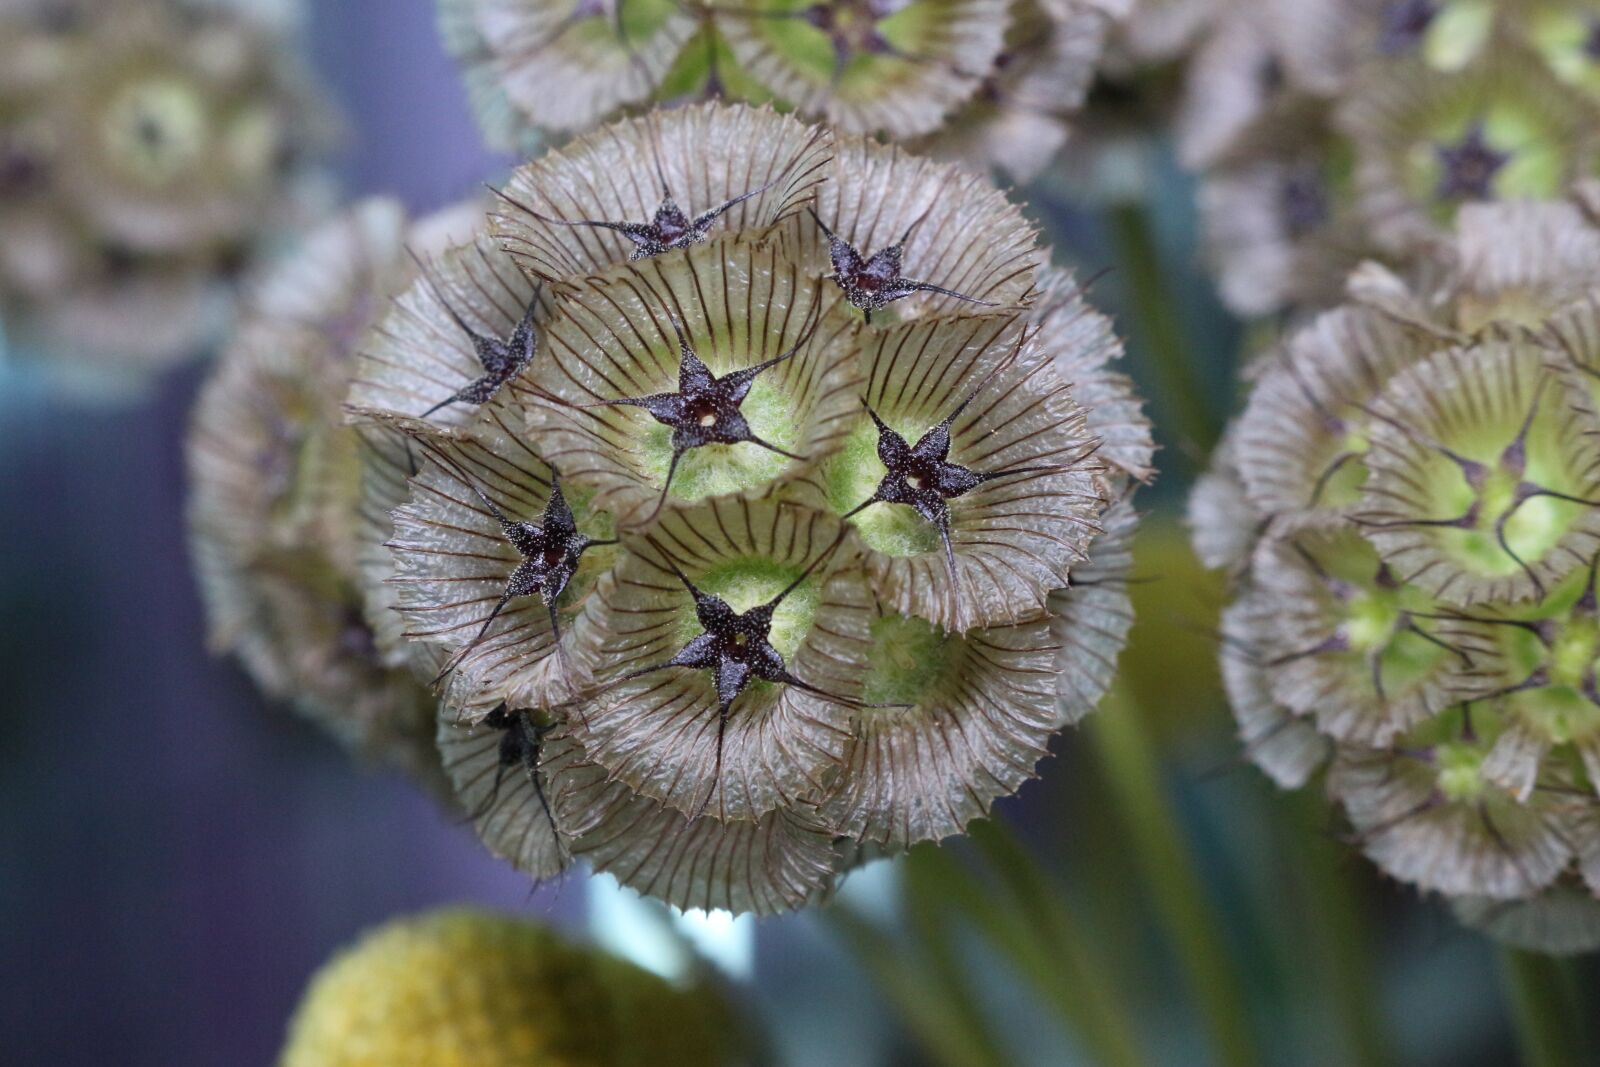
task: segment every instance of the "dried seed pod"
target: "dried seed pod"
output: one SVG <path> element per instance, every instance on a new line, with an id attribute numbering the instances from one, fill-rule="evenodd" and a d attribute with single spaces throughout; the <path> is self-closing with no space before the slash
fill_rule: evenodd
<path id="1" fill-rule="evenodd" d="M 837 298 L 787 254 L 785 244 L 726 238 L 677 256 L 620 267 L 585 279 L 547 335 L 551 355 L 527 380 L 529 420 L 551 461 L 571 471 L 573 482 L 595 492 L 595 505 L 614 512 L 623 528 L 651 523 L 669 499 L 688 501 L 761 488 L 798 465 L 819 460 L 840 446 L 854 408 L 857 373 L 853 325 L 839 308 Z"/>
<path id="2" fill-rule="evenodd" d="M 1049 591 L 1066 585 L 1069 568 L 1084 560 L 1106 500 L 1096 442 L 1086 432 L 1084 414 L 1051 366 L 1051 356 L 1022 315 L 987 315 L 955 320 L 919 320 L 872 334 L 862 358 L 868 375 L 861 399 L 869 418 L 858 421 L 840 452 L 819 467 L 812 486 L 829 508 L 851 520 L 868 551 L 866 566 L 876 594 L 894 610 L 927 618 L 955 632 L 1021 620 L 1044 610 Z"/>
<path id="3" fill-rule="evenodd" d="M 563 148 L 517 170 L 506 185 L 492 223 L 496 238 L 524 268 L 550 282 L 572 281 L 633 258 L 699 243 L 716 232 L 739 232 L 775 225 L 798 214 L 825 176 L 833 134 L 824 128 L 807 125 L 767 109 L 706 104 L 619 122 L 580 137 Z M 604 183 L 593 181 L 595 173 L 608 175 Z"/>
<path id="4" fill-rule="evenodd" d="M 407 624 L 407 638 L 439 646 L 448 656 L 437 678 L 446 702 L 466 718 L 478 719 L 503 703 L 517 709 L 539 709 L 570 698 L 584 679 L 569 650 L 579 639 L 570 632 L 594 586 L 615 557 L 608 519 L 580 501 L 576 517 L 555 471 L 520 435 L 511 415 L 498 408 L 485 413 L 469 431 L 446 434 L 407 424 L 421 461 L 408 503 L 394 511 L 394 536 L 388 545 L 395 563 L 396 608 Z"/>
<path id="5" fill-rule="evenodd" d="M 571 728 L 589 757 L 639 793 L 696 818 L 703 813 L 722 821 L 753 820 L 780 806 L 818 800 L 844 757 L 851 706 L 861 701 L 870 600 L 839 521 L 822 513 L 775 501 L 737 497 L 667 511 L 647 535 L 624 535 L 624 558 L 597 591 L 588 656 L 596 665 L 594 690 L 573 716 Z"/>

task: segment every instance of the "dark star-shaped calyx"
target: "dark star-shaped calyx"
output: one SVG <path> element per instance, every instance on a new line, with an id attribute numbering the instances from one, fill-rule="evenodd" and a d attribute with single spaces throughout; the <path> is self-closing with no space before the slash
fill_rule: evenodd
<path id="1" fill-rule="evenodd" d="M 829 254 L 834 273 L 830 276 L 853 306 L 863 311 L 866 321 L 870 323 L 872 314 L 893 302 L 918 292 L 934 292 L 976 305 L 992 307 L 996 304 L 929 283 L 905 279 L 902 273 L 903 248 L 916 226 L 926 217 L 926 213 L 911 224 L 897 242 L 864 258 L 855 248 L 824 224 L 813 208 L 808 210 L 829 241 Z"/>
<path id="2" fill-rule="evenodd" d="M 680 347 L 678 391 L 602 401 L 581 407 L 632 406 L 644 409 L 658 422 L 671 428 L 672 455 L 667 476 L 655 509 L 645 521 L 652 521 L 664 505 L 679 463 L 686 452 L 704 445 L 750 443 L 787 458 L 804 461 L 805 457 L 787 451 L 755 435 L 740 407 L 759 374 L 792 358 L 809 341 L 816 328 L 815 319 L 806 334 L 787 352 L 748 368 L 717 377 L 695 353 L 676 317 L 669 316 Z"/>
<path id="3" fill-rule="evenodd" d="M 570 220 L 555 218 L 536 211 L 503 191 L 495 190 L 496 194 L 517 209 L 549 225 L 608 229 L 620 234 L 634 245 L 629 261 L 637 261 L 704 242 L 717 219 L 734 207 L 767 191 L 785 177 L 785 170 L 757 188 L 734 197 L 692 218 L 677 204 L 665 179 L 661 179 L 663 198 L 649 222 L 593 220 Z"/>
<path id="4" fill-rule="evenodd" d="M 457 325 L 469 338 L 484 374 L 432 406 L 420 416 L 425 419 L 448 405 L 460 402 L 481 405 L 492 399 L 502 386 L 529 364 L 537 353 L 538 339 L 534 326 L 539 294 L 536 288 L 512 334 L 506 339 L 484 336 L 470 327 L 445 297 L 422 262 L 412 253 L 413 257 L 439 302 Z"/>
<path id="5" fill-rule="evenodd" d="M 1436 195 L 1440 200 L 1479 201 L 1494 198 L 1493 183 L 1498 174 L 1511 161 L 1511 153 L 1497 150 L 1487 141 L 1482 123 L 1475 123 L 1457 144 L 1438 146 L 1435 150 L 1442 171 Z"/>
<path id="6" fill-rule="evenodd" d="M 1379 44 L 1380 51 L 1391 55 L 1410 52 L 1418 46 L 1440 12 L 1440 5 L 1434 0 L 1392 0 L 1383 13 L 1380 29 Z"/>
<path id="7" fill-rule="evenodd" d="M 557 601 L 577 570 L 584 552 L 593 547 L 614 544 L 614 540 L 591 539 L 580 532 L 560 487 L 558 473 L 552 467 L 550 494 L 538 523 L 510 519 L 471 479 L 466 479 L 472 490 L 499 524 L 504 537 L 517 551 L 521 559 L 508 578 L 504 592 L 474 638 L 451 658 L 439 675 L 441 680 L 484 638 L 490 626 L 512 599 L 538 594 L 546 606 L 558 655 L 561 651 Z"/>
<path id="8" fill-rule="evenodd" d="M 964 495 L 983 483 L 1002 478 L 1055 471 L 1060 468 L 1048 464 L 982 473 L 949 461 L 952 423 L 978 394 L 975 388 L 945 419 L 922 435 L 914 446 L 886 424 L 864 399 L 862 403 L 878 430 L 877 456 L 888 470 L 871 497 L 842 516 L 846 520 L 878 502 L 911 506 L 925 520 L 935 525 L 942 541 L 953 586 L 956 580 L 948 501 Z"/>

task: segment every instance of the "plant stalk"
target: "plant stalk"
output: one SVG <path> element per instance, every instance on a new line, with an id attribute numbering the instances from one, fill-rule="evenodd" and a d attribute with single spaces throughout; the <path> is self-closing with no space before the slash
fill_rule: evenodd
<path id="1" fill-rule="evenodd" d="M 1501 973 L 1517 1034 L 1523 1067 L 1570 1067 L 1583 1062 L 1581 1037 L 1570 990 L 1559 962 L 1545 955 L 1507 948 L 1501 954 Z"/>
<path id="2" fill-rule="evenodd" d="M 1146 888 L 1175 949 L 1216 1050 L 1218 1061 L 1228 1067 L 1254 1067 L 1263 1063 L 1250 1026 L 1250 1009 L 1237 970 L 1219 933 L 1220 921 L 1206 894 L 1162 786 L 1158 760 L 1136 705 L 1120 687 L 1114 689 L 1087 727 L 1118 809 L 1125 821 Z"/>

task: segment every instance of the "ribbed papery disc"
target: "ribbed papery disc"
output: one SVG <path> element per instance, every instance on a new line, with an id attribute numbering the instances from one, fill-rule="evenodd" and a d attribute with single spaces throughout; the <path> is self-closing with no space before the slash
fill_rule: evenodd
<path id="1" fill-rule="evenodd" d="M 874 592 L 897 613 L 919 616 L 958 633 L 974 627 L 1019 622 L 1045 610 L 1049 591 L 1067 586 L 1069 568 L 1085 560 L 1089 542 L 1098 534 L 1107 490 L 1084 416 L 1021 315 L 995 314 L 907 323 L 869 335 L 862 358 L 868 377 L 863 397 L 876 413 L 912 445 L 977 389 L 977 395 L 952 424 L 949 462 L 979 473 L 1044 466 L 1048 470 L 987 482 L 948 502 L 955 567 L 955 586 L 938 529 L 907 504 L 876 503 L 850 519 L 867 548 L 867 570 Z M 808 475 L 802 498 L 821 496 L 835 513 L 843 514 L 871 497 L 887 471 L 876 452 L 878 431 L 862 414 L 838 455 Z"/>
<path id="2" fill-rule="evenodd" d="M 855 348 L 859 318 L 846 312 L 834 286 L 812 276 L 785 252 L 784 243 L 729 239 L 584 278 L 547 332 L 548 353 L 513 390 L 528 406 L 530 425 L 545 454 L 577 483 L 594 489 L 596 506 L 614 512 L 625 527 L 641 523 L 655 511 L 672 462 L 671 430 L 638 406 L 606 406 L 579 410 L 571 406 L 678 391 L 681 354 L 671 320 L 677 318 L 697 356 L 719 377 L 777 357 L 799 346 L 795 356 L 757 376 L 740 409 L 756 436 L 815 463 L 837 449 L 859 413 L 859 376 Z M 686 451 L 671 484 L 671 498 L 683 502 L 762 488 L 802 464 L 750 442 L 705 445 Z"/>
<path id="3" fill-rule="evenodd" d="M 357 510 L 361 447 L 355 432 L 341 424 L 337 401 L 350 368 L 351 350 L 373 293 L 384 291 L 402 219 L 396 206 L 369 200 L 327 224 L 262 282 L 236 338 L 200 395 L 188 444 L 191 536 L 214 648 L 235 652 L 267 693 L 292 700 L 346 743 L 369 755 L 428 774 L 431 701 L 407 671 L 388 668 L 363 616 L 359 565 L 361 526 Z"/>
<path id="4" fill-rule="evenodd" d="M 793 910 L 815 899 L 832 881 L 838 864 L 832 835 L 823 828 L 813 807 L 778 808 L 753 821 L 688 820 L 683 813 L 632 792 L 623 782 L 609 780 L 606 770 L 588 761 L 579 745 L 568 734 L 556 733 L 546 742 L 543 769 L 557 787 L 551 796 L 563 826 L 572 828 L 571 851 L 592 864 L 595 871 L 612 874 L 621 884 L 681 908 L 764 915 Z"/>
<path id="5" fill-rule="evenodd" d="M 504 701 L 514 708 L 545 708 L 568 698 L 586 676 L 578 631 L 584 624 L 583 603 L 600 575 L 610 567 L 617 550 L 606 545 L 587 550 L 557 606 L 571 656 L 558 653 L 548 608 L 539 592 L 511 598 L 494 614 L 522 557 L 478 492 L 483 493 L 510 521 L 540 524 L 550 496 L 551 470 L 519 431 L 510 412 L 495 405 L 469 430 L 433 432 L 413 419 L 405 423 L 420 463 L 407 504 L 394 512 L 395 534 L 389 545 L 394 560 L 396 599 L 408 639 L 437 645 L 449 655 L 442 696 L 463 719 L 476 720 Z M 564 481 L 562 486 L 582 532 L 597 539 L 611 536 L 608 524 Z"/>
<path id="6" fill-rule="evenodd" d="M 1439 72 L 1414 62 L 1364 80 L 1342 106 L 1336 123 L 1355 143 L 1358 158 L 1356 182 L 1368 231 L 1385 247 L 1395 252 L 1447 232 L 1466 197 L 1441 197 L 1443 173 L 1439 149 L 1459 146 L 1480 123 L 1489 149 L 1510 156 L 1489 180 L 1491 199 L 1558 199 L 1571 182 L 1592 172 L 1596 163 L 1596 112 L 1591 105 L 1553 79 L 1542 66 L 1513 44 L 1504 42 L 1462 71 Z"/>
<path id="7" fill-rule="evenodd" d="M 394 575 L 394 560 L 388 545 L 394 534 L 393 511 L 410 499 L 409 479 L 420 471 L 422 456 L 406 434 L 395 426 L 369 423 L 352 428 L 361 443 L 361 482 L 356 559 L 364 602 L 363 615 L 371 632 L 375 650 L 387 667 L 409 667 L 422 683 L 430 682 L 442 668 L 446 654 L 437 646 L 405 639 L 406 623 L 398 610 L 397 586 L 390 580 Z"/>
<path id="8" fill-rule="evenodd" d="M 1452 910 L 1459 921 L 1507 945 L 1528 951 L 1558 955 L 1579 954 L 1600 949 L 1600 902 L 1582 888 L 1561 882 L 1530 900 L 1498 901 L 1482 897 L 1463 897 L 1452 900 Z"/>
<path id="9" fill-rule="evenodd" d="M 937 285 L 973 298 L 1010 306 L 1025 301 L 1032 290 L 1037 270 L 1047 258 L 1036 242 L 1036 230 L 986 177 L 954 164 L 938 163 L 864 138 L 845 138 L 837 143 L 828 181 L 819 189 L 816 210 L 821 220 L 865 257 L 896 243 L 910 230 L 903 252 L 903 277 Z M 875 321 L 970 314 L 974 306 L 940 294 L 918 293 L 892 303 Z M 827 264 L 827 241 L 815 224 L 802 227 L 813 263 Z"/>
<path id="10" fill-rule="evenodd" d="M 1237 467 L 1236 450 L 1237 422 L 1228 428 L 1213 453 L 1211 468 L 1196 479 L 1188 500 L 1185 520 L 1192 532 L 1192 545 L 1199 560 L 1208 569 L 1240 570 L 1246 565 L 1263 520 L 1251 506 Z"/>
<path id="11" fill-rule="evenodd" d="M 489 851 L 536 880 L 555 877 L 571 863 L 571 852 L 555 815 L 554 797 L 565 784 L 544 760 L 546 744 L 538 739 L 534 727 L 524 722 L 525 714 L 518 711 L 506 726 L 463 722 L 446 706 L 438 715 L 437 740 L 442 766 L 450 781 L 455 801 Z M 539 771 L 535 771 L 520 746 L 533 745 Z M 518 738 L 507 743 L 507 732 L 520 731 Z"/>
<path id="12" fill-rule="evenodd" d="M 1571 862 L 1574 855 L 1555 803 L 1520 804 L 1489 786 L 1475 797 L 1452 799 L 1441 792 L 1441 780 L 1456 772 L 1451 766 L 1435 767 L 1409 756 L 1352 749 L 1340 751 L 1328 774 L 1328 789 L 1344 808 L 1368 856 L 1390 875 L 1430 891 L 1508 900 L 1530 897 L 1550 885 Z"/>
<path id="13" fill-rule="evenodd" d="M 1569 818 L 1571 825 L 1571 833 L 1578 856 L 1580 874 L 1589 892 L 1600 898 L 1600 810 L 1586 797 L 1582 802 L 1574 798 L 1573 811 Z M 1588 772 L 1593 782 L 1594 770 L 1591 765 Z"/>
<path id="14" fill-rule="evenodd" d="M 1538 599 L 1576 569 L 1586 567 L 1600 545 L 1600 418 L 1570 374 L 1554 366 L 1548 350 L 1514 339 L 1442 351 L 1393 379 L 1372 407 L 1371 440 L 1359 518 L 1365 534 L 1400 581 L 1409 582 L 1456 606 Z M 1526 470 L 1519 473 L 1502 462 L 1502 455 L 1516 444 L 1525 422 L 1528 427 L 1521 450 Z M 1588 504 L 1524 494 L 1535 490 L 1568 495 Z M 1478 465 L 1480 485 L 1472 486 L 1461 462 Z"/>
<path id="15" fill-rule="evenodd" d="M 1476 204 L 1463 207 L 1458 218 L 1456 249 L 1457 265 L 1456 326 L 1470 333 L 1497 321 L 1538 328 L 1551 316 L 1600 287 L 1600 229 L 1595 228 L 1574 205 L 1563 203 L 1517 202 L 1504 204 Z"/>
<path id="16" fill-rule="evenodd" d="M 1236 151 L 1255 126 L 1268 121 L 1276 110 L 1305 100 L 1286 80 L 1286 71 L 1259 11 L 1238 9 L 1221 23 L 1196 50 L 1187 67 L 1185 89 L 1175 121 L 1175 143 L 1182 165 L 1196 171 L 1214 166 Z"/>
<path id="17" fill-rule="evenodd" d="M 1018 0 L 1012 4 L 1002 64 L 988 76 L 976 96 L 952 115 L 946 124 L 918 144 L 918 150 L 946 160 L 986 160 L 1016 181 L 1025 184 L 1043 172 L 1069 137 L 1068 117 L 1082 106 L 1104 47 L 1108 19 L 1074 0 Z"/>
<path id="18" fill-rule="evenodd" d="M 503 342 L 510 339 L 531 303 L 538 302 L 533 323 L 538 340 L 533 365 L 548 359 L 544 335 L 553 314 L 553 294 L 533 281 L 485 233 L 436 255 L 424 247 L 414 248 L 426 269 L 427 277 L 415 277 L 364 342 L 348 397 L 351 405 L 417 418 L 487 375 L 470 335 L 451 314 L 452 310 L 475 334 Z M 479 406 L 465 399 L 442 405 L 426 418 L 442 426 L 466 426 L 474 420 Z"/>
<path id="19" fill-rule="evenodd" d="M 1118 657 L 1126 645 L 1135 618 L 1128 585 L 1133 565 L 1133 542 L 1140 516 L 1127 496 L 1107 510 L 1102 522 L 1105 530 L 1089 546 L 1089 561 L 1072 569 L 1070 587 L 1052 592 L 1048 600 L 1051 636 L 1059 650 L 1056 661 L 1057 726 L 1075 724 L 1096 709 L 1114 681 Z"/>
<path id="20" fill-rule="evenodd" d="M 770 0 L 753 8 L 732 8 L 713 17 L 742 69 L 764 87 L 803 113 L 825 115 L 830 122 L 851 133 L 883 133 L 896 138 L 914 137 L 936 128 L 949 113 L 971 98 L 1001 52 L 1009 17 L 1006 0 L 919 0 L 913 3 L 884 3 L 871 0 L 828 0 L 821 6 L 830 13 L 839 35 L 856 41 L 835 83 L 836 56 L 828 31 L 813 25 L 805 16 L 811 0 Z M 864 37 L 875 28 L 897 54 L 878 54 L 863 47 Z M 893 12 L 886 17 L 875 16 L 874 8 Z"/>
<path id="21" fill-rule="evenodd" d="M 1349 512 L 1358 504 L 1364 477 L 1370 418 L 1364 410 L 1395 372 L 1422 357 L 1434 344 L 1424 335 L 1366 308 L 1341 308 L 1319 316 L 1298 333 L 1267 363 L 1237 424 L 1234 454 L 1251 505 L 1283 532 L 1317 526 Z"/>
<path id="22" fill-rule="evenodd" d="M 774 500 L 724 496 L 693 507 L 669 509 L 647 535 L 624 536 L 625 554 L 616 572 L 601 583 L 584 638 L 593 642 L 586 661 L 594 663 L 595 687 L 570 718 L 572 731 L 590 757 L 635 791 L 682 812 L 723 821 L 752 821 L 777 808 L 820 798 L 844 759 L 850 735 L 850 709 L 841 703 L 785 685 L 752 681 L 730 707 L 720 777 L 717 772 L 718 698 L 710 669 L 666 668 L 620 682 L 629 672 L 664 663 L 702 633 L 691 596 L 667 567 L 669 559 L 697 586 L 742 612 L 772 599 L 835 543 L 841 526 L 832 516 Z M 866 662 L 870 594 L 847 543 L 781 603 L 774 618 L 772 643 L 795 677 L 838 698 L 859 700 Z"/>
<path id="23" fill-rule="evenodd" d="M 969 821 L 986 815 L 995 798 L 1011 794 L 1032 777 L 1058 724 L 1055 676 L 1059 651 L 1046 616 L 1019 625 L 996 627 L 955 637 L 921 620 L 891 615 L 875 620 L 865 694 L 869 702 L 913 704 L 908 708 L 860 709 L 848 763 L 822 812 L 835 832 L 894 850 L 964 832 Z"/>
<path id="24" fill-rule="evenodd" d="M 671 0 L 606 0 L 588 7 L 559 0 L 476 0 L 477 26 L 488 52 L 479 60 L 495 71 L 506 94 L 532 125 L 558 131 L 576 132 L 590 127 L 620 107 L 648 100 L 698 27 L 694 16 Z M 580 10 L 591 10 L 595 13 L 575 17 Z M 622 33 L 618 33 L 619 8 Z"/>
<path id="25" fill-rule="evenodd" d="M 1272 610 L 1269 600 L 1254 592 L 1247 592 L 1221 613 L 1222 643 L 1220 662 L 1222 679 L 1238 729 L 1243 755 L 1270 777 L 1280 788 L 1293 789 L 1303 786 L 1332 753 L 1332 742 L 1317 731 L 1312 719 L 1295 714 L 1276 701 L 1272 693 L 1271 672 L 1260 656 L 1264 627 L 1271 624 Z"/>
<path id="26" fill-rule="evenodd" d="M 832 132 L 765 108 L 705 103 L 611 123 L 515 171 L 490 221 L 496 238 L 525 269 L 550 281 L 575 279 L 627 261 L 637 247 L 620 233 L 597 227 L 556 225 L 537 218 L 535 214 L 558 220 L 649 223 L 663 202 L 663 180 L 679 208 L 691 219 L 771 183 L 766 191 L 731 208 L 712 224 L 712 237 L 767 227 L 800 214 L 824 178 L 832 147 Z"/>
<path id="27" fill-rule="evenodd" d="M 1314 717 L 1321 731 L 1342 742 L 1381 746 L 1452 703 L 1459 695 L 1481 649 L 1464 634 L 1442 639 L 1433 601 L 1418 589 L 1399 586 L 1387 575 L 1369 546 L 1348 527 L 1333 532 L 1300 534 L 1287 541 L 1264 541 L 1255 553 L 1252 570 L 1260 609 L 1238 619 L 1254 627 L 1248 639 L 1268 673 L 1274 698 L 1296 714 Z"/>
<path id="28" fill-rule="evenodd" d="M 1205 246 L 1224 304 L 1245 318 L 1267 315 L 1293 305 L 1311 309 L 1329 307 L 1343 300 L 1347 276 L 1372 251 L 1359 226 L 1336 201 L 1338 196 L 1327 180 L 1328 165 L 1313 150 L 1251 157 L 1209 172 L 1197 193 Z"/>
<path id="29" fill-rule="evenodd" d="M 1039 328 L 1034 343 L 1049 357 L 1059 378 L 1068 384 L 1073 400 L 1084 409 L 1087 433 L 1100 443 L 1095 455 L 1109 466 L 1111 475 L 1146 483 L 1154 476 L 1154 448 L 1150 423 L 1132 380 L 1114 367 L 1124 356 L 1124 346 L 1109 317 L 1094 309 L 1085 298 L 1085 291 L 1070 271 L 1049 267 L 1040 274 L 1038 299 L 1029 319 Z"/>
<path id="30" fill-rule="evenodd" d="M 1593 407 L 1600 411 L 1600 295 L 1592 295 L 1574 304 L 1548 320 L 1541 332 L 1541 339 L 1564 355 L 1567 365 L 1577 372 L 1577 381 L 1585 390 Z"/>

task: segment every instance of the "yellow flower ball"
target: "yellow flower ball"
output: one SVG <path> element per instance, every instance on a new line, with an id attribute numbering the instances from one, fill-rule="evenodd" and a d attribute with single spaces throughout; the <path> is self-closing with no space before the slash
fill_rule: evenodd
<path id="1" fill-rule="evenodd" d="M 712 1065 L 730 1062 L 733 1030 L 724 1004 L 706 990 L 683 990 L 624 960 L 569 942 L 544 927 L 482 912 L 452 909 L 396 920 L 368 933 L 335 957 L 315 975 L 292 1021 L 280 1067 L 620 1067 L 624 1065 Z"/>

